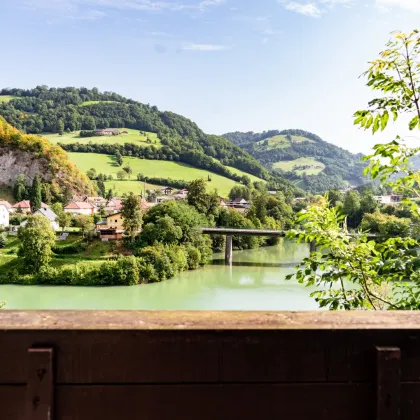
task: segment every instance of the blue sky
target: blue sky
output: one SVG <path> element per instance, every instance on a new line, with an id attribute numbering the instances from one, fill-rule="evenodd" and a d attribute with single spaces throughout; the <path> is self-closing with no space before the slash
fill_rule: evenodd
<path id="1" fill-rule="evenodd" d="M 375 58 L 387 40 L 389 32 L 396 29 L 407 31 L 414 29 L 420 18 L 420 0 L 1 0 L 1 13 L 2 64 L 0 68 L 0 87 L 16 87 L 29 88 L 37 85 L 97 87 L 188 116 L 208 133 L 221 134 L 228 131 L 261 131 L 271 129 L 301 128 L 314 132 L 326 140 L 356 152 L 366 152 L 375 142 L 391 140 L 395 133 L 405 134 L 405 126 L 395 126 L 386 133 L 372 136 L 353 127 L 351 114 L 364 106 L 373 95 L 358 76 L 365 70 L 367 61 Z"/>

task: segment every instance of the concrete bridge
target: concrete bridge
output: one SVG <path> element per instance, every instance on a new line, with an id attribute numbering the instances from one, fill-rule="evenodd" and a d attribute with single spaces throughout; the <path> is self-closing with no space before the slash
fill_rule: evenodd
<path id="1" fill-rule="evenodd" d="M 285 237 L 287 232 L 283 230 L 252 229 L 223 228 L 202 228 L 201 231 L 203 234 L 216 235 L 221 235 L 226 236 L 225 259 L 225 264 L 232 264 L 232 236 L 254 236 L 277 237 Z M 316 245 L 315 240 L 309 244 L 310 252 L 316 252 Z"/>

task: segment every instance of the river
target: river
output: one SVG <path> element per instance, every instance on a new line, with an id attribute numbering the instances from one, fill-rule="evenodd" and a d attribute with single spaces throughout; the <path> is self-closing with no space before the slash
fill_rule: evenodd
<path id="1" fill-rule="evenodd" d="M 0 285 L 0 300 L 6 301 L 6 309 L 73 309 L 138 310 L 310 310 L 319 309 L 315 301 L 308 296 L 311 290 L 299 284 L 294 280 L 285 282 L 285 276 L 294 271 L 293 265 L 308 256 L 309 248 L 307 244 L 298 244 L 283 238 L 278 246 L 234 252 L 232 267 L 223 265 L 222 255 L 215 254 L 213 264 L 195 271 L 181 273 L 173 279 L 159 283 L 127 287 L 32 286 Z"/>

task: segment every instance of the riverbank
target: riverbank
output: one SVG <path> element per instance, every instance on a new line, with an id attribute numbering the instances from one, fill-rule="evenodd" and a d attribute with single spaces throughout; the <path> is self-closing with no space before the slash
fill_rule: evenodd
<path id="1" fill-rule="evenodd" d="M 308 248 L 306 244 L 297 244 L 283 238 L 278 246 L 242 251 L 235 251 L 233 257 L 233 267 L 217 264 L 217 260 L 223 259 L 221 254 L 214 254 L 215 264 L 209 265 L 194 271 L 186 271 L 165 282 L 128 287 L 30 286 L 0 285 L 0 298 L 6 302 L 6 309 L 94 309 L 161 310 L 315 310 L 319 307 L 309 295 L 311 290 L 300 285 L 295 281 L 286 281 L 285 276 L 294 271 L 292 266 L 308 256 Z"/>

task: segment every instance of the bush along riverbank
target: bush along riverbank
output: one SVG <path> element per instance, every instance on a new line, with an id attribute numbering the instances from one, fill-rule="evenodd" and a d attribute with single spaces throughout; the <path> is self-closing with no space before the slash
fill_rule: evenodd
<path id="1" fill-rule="evenodd" d="M 19 228 L 18 235 L 5 239 L 4 247 L 0 251 L 0 284 L 101 286 L 134 285 L 168 280 L 183 271 L 196 269 L 210 263 L 212 252 L 224 250 L 225 238 L 220 236 L 211 237 L 201 234 L 200 228 L 206 226 L 245 228 L 263 228 L 278 229 L 284 226 L 279 220 L 289 220 L 293 210 L 280 195 L 276 197 L 268 196 L 266 192 L 242 186 L 234 187 L 231 199 L 244 195 L 252 204 L 245 212 L 221 207 L 217 192 L 207 193 L 205 180 L 198 180 L 189 184 L 189 193 L 186 201 L 170 200 L 156 205 L 143 214 L 139 197 L 132 193 L 124 197 L 121 215 L 124 231 L 124 241 L 106 242 L 94 238 L 95 225 L 91 216 L 84 216 L 78 233 L 72 233 L 63 241 L 59 240 L 47 219 L 42 216 L 30 216 L 26 218 L 24 227 Z M 233 237 L 234 249 L 249 249 L 275 244 L 276 238 Z M 60 222 L 67 223 L 60 210 L 56 208 Z"/>

